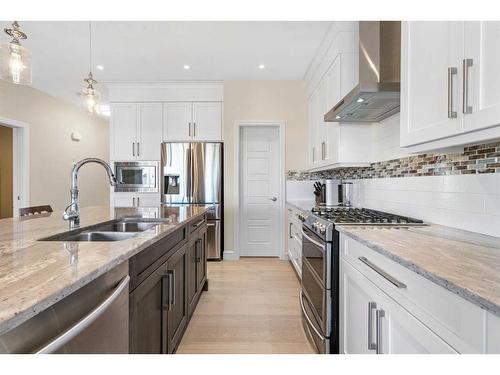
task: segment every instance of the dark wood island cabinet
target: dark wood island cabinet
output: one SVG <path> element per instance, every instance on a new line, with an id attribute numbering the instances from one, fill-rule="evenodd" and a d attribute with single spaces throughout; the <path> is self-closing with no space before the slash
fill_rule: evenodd
<path id="1" fill-rule="evenodd" d="M 188 223 L 133 257 L 129 261 L 131 288 L 129 305 L 130 309 L 130 353 L 158 354 L 175 352 L 200 297 L 202 291 L 207 289 L 206 216 L 204 215 Z"/>

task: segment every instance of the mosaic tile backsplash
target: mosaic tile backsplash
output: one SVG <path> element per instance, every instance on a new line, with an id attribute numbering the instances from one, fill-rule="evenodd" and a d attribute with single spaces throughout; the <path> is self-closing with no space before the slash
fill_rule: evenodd
<path id="1" fill-rule="evenodd" d="M 358 168 L 341 168 L 316 172 L 298 171 L 287 171 L 287 180 L 312 180 L 329 178 L 336 179 L 360 179 L 406 177 L 425 176 L 448 175 L 480 174 L 485 173 L 500 173 L 500 141 L 464 147 L 463 153 L 457 154 L 423 154 L 375 163 L 372 163 L 370 167 Z"/>

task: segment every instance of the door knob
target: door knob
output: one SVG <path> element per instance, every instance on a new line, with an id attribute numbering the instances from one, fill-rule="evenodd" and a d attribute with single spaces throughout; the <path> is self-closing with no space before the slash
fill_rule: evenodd
<path id="1" fill-rule="evenodd" d="M 272 197 L 268 199 L 270 199 L 270 200 L 275 202 L 276 200 L 277 202 L 277 197 Z"/>

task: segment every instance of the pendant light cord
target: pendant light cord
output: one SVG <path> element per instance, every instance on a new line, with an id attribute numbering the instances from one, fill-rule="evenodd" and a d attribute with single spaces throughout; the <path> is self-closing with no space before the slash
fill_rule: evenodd
<path id="1" fill-rule="evenodd" d="M 89 21 L 89 72 L 92 72 L 92 28 L 91 21 Z"/>

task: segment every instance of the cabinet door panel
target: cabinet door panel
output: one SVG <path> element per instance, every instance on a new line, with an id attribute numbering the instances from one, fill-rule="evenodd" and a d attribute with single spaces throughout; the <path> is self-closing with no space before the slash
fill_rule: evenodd
<path id="1" fill-rule="evenodd" d="M 136 201 L 138 206 L 143 207 L 158 207 L 160 204 L 160 198 L 158 194 L 153 193 L 151 194 L 144 193 L 142 194 L 136 194 L 136 196 L 138 200 Z"/>
<path id="2" fill-rule="evenodd" d="M 469 69 L 469 89 L 467 93 L 472 110 L 472 113 L 464 116 L 465 124 L 465 130 L 470 131 L 500 124 L 500 75 L 499 71 L 500 63 L 500 21 L 465 22 L 465 58 L 472 59 L 473 65 Z"/>
<path id="3" fill-rule="evenodd" d="M 116 160 L 132 160 L 136 158 L 137 125 L 137 105 L 129 103 L 118 103 L 112 105 L 111 110 L 112 110 L 111 123 L 112 121 L 111 159 Z"/>
<path id="4" fill-rule="evenodd" d="M 200 293 L 203 288 L 204 284 L 206 280 L 207 272 L 207 229 L 206 225 L 199 229 L 198 240 L 199 240 L 198 244 L 197 265 L 197 279 L 196 277 L 198 287 L 197 288 Z"/>
<path id="5" fill-rule="evenodd" d="M 174 276 L 171 278 L 173 295 L 169 296 L 172 300 L 171 306 L 167 313 L 167 349 L 168 353 L 173 353 L 176 349 L 182 337 L 187 321 L 187 245 L 185 245 L 174 254 L 167 262 L 167 272 Z"/>
<path id="6" fill-rule="evenodd" d="M 139 111 L 139 132 L 137 150 L 137 159 L 142 160 L 160 160 L 160 146 L 162 139 L 162 104 L 158 103 L 148 103 L 138 105 Z"/>
<path id="7" fill-rule="evenodd" d="M 113 196 L 113 203 L 114 207 L 133 207 L 137 204 L 136 203 L 134 199 L 135 195 L 127 193 L 115 193 L 111 196 Z"/>
<path id="8" fill-rule="evenodd" d="M 462 68 L 464 33 L 464 22 L 402 22 L 401 101 L 401 146 L 408 146 L 459 134 L 463 131 L 463 118 L 460 105 L 462 82 Z M 457 68 L 457 74 L 452 76 L 452 95 L 453 102 L 452 109 L 457 112 L 457 118 L 448 118 L 448 71 L 450 67 Z"/>
<path id="9" fill-rule="evenodd" d="M 177 102 L 175 103 L 165 103 L 163 107 L 163 141 L 167 142 L 178 141 L 189 141 L 192 137 L 191 133 L 192 121 L 192 102 Z"/>
<path id="10" fill-rule="evenodd" d="M 196 260 L 197 244 L 197 236 L 194 236 L 190 241 L 188 245 L 187 254 L 188 273 L 187 278 L 187 288 L 188 310 L 190 316 L 193 312 L 196 304 L 198 290 L 197 279 L 197 264 Z M 192 233 L 190 237 L 193 237 Z"/>
<path id="11" fill-rule="evenodd" d="M 326 77 L 328 90 L 327 99 L 327 111 L 337 104 L 341 98 L 341 55 L 339 54 L 333 63 Z M 340 132 L 339 123 L 335 122 L 336 123 L 326 123 L 327 129 L 327 158 L 329 163 L 335 163 L 339 161 L 339 154 Z"/>
<path id="12" fill-rule="evenodd" d="M 162 278 L 166 271 L 166 266 L 161 266 L 130 294 L 130 353 L 155 354 L 160 354 L 165 352 L 166 348 L 163 341 L 165 334 L 166 326 L 164 323 L 165 313 L 162 307 Z"/>
<path id="13" fill-rule="evenodd" d="M 222 140 L 222 107 L 220 102 L 195 102 L 193 105 L 193 139 L 199 141 L 218 141 Z"/>
<path id="14" fill-rule="evenodd" d="M 376 351 L 368 349 L 368 312 L 370 302 L 375 302 L 377 298 L 374 294 L 367 280 L 346 261 L 341 259 L 340 270 L 341 278 L 340 301 L 341 299 L 340 320 L 340 352 L 348 354 L 374 354 Z M 371 318 L 373 323 L 376 316 L 373 309 Z M 372 334 L 375 332 L 372 328 Z"/>

